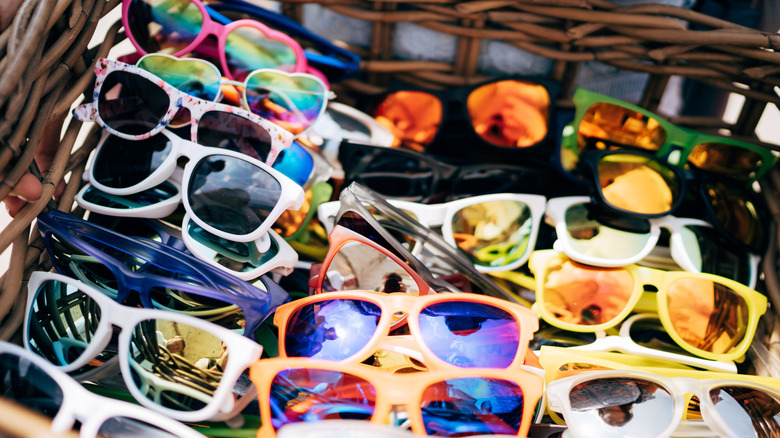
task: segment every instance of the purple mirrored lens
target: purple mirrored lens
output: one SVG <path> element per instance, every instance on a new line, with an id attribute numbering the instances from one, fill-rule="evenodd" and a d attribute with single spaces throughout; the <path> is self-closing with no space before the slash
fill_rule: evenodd
<path id="1" fill-rule="evenodd" d="M 422 419 L 428 435 L 434 436 L 463 436 L 481 434 L 497 434 L 516 435 L 522 422 L 524 395 L 522 389 L 513 382 L 498 379 L 471 377 L 446 380 L 432 384 L 425 389 L 421 402 Z"/>
<path id="2" fill-rule="evenodd" d="M 446 362 L 461 367 L 507 368 L 512 362 L 519 348 L 520 329 L 518 321 L 508 312 L 491 305 L 465 301 L 450 301 L 431 304 L 422 310 L 418 318 L 422 340 L 435 355 Z"/>
<path id="3" fill-rule="evenodd" d="M 318 302 L 304 306 L 290 316 L 285 333 L 284 345 L 288 357 L 310 357 L 318 359 L 341 360 L 352 356 L 365 346 L 376 331 L 381 314 L 381 309 L 373 303 L 360 300 L 335 299 Z"/>

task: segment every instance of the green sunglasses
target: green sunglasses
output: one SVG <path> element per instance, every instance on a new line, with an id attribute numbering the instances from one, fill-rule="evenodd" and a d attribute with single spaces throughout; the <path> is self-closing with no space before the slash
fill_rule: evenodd
<path id="1" fill-rule="evenodd" d="M 574 122 L 564 129 L 560 153 L 561 165 L 566 172 L 576 168 L 580 155 L 584 150 L 597 149 L 633 148 L 647 151 L 675 166 L 690 167 L 742 181 L 755 180 L 774 166 L 777 159 L 771 150 L 757 145 L 722 136 L 702 133 L 675 125 L 660 116 L 633 104 L 584 89 L 580 88 L 575 91 L 573 99 L 576 107 Z"/>

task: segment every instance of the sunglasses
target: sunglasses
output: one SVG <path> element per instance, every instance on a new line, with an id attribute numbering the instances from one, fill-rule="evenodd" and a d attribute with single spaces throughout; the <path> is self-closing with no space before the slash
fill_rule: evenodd
<path id="1" fill-rule="evenodd" d="M 199 421 L 233 418 L 246 406 L 254 390 L 238 389 L 248 383 L 242 375 L 249 365 L 261 358 L 262 346 L 227 329 L 191 316 L 172 312 L 123 306 L 89 285 L 59 274 L 35 272 L 30 277 L 23 332 L 25 348 L 44 357 L 64 371 L 71 372 L 109 356 L 117 355 L 124 382 L 134 399 L 142 405 L 182 421 Z M 120 329 L 117 346 L 108 348 L 113 336 L 113 326 Z"/>
<path id="2" fill-rule="evenodd" d="M 526 262 L 534 248 L 545 209 L 546 200 L 544 196 L 510 193 L 497 193 L 470 197 L 439 204 L 424 204 L 400 200 L 388 200 L 389 204 L 399 209 L 424 226 L 439 230 L 444 240 L 454 248 L 458 248 L 465 257 L 471 261 L 480 273 L 516 269 Z M 322 221 L 327 224 L 331 224 L 340 207 L 339 200 L 321 205 L 318 212 Z M 415 245 L 410 249 L 413 255 L 417 256 L 424 245 Z"/>
<path id="3" fill-rule="evenodd" d="M 540 376 L 521 370 L 472 369 L 453 369 L 407 374 L 393 374 L 362 364 L 348 364 L 304 358 L 278 358 L 259 361 L 250 368 L 250 377 L 257 387 L 262 425 L 257 437 L 275 436 L 277 430 L 287 424 L 324 419 L 346 418 L 369 421 L 374 424 L 384 424 L 392 416 L 391 409 L 395 406 L 402 406 L 407 413 L 412 432 L 419 435 L 454 436 L 461 434 L 507 434 L 517 436 L 527 436 L 537 402 L 542 396 L 543 380 Z"/>
<path id="4" fill-rule="evenodd" d="M 618 214 L 603 208 L 588 197 L 563 197 L 547 200 L 546 218 L 554 224 L 558 238 L 554 247 L 575 261 L 589 265 L 605 267 L 617 267 L 638 263 L 653 253 L 663 236 L 671 257 L 678 266 L 690 272 L 705 272 L 727 277 L 754 288 L 757 282 L 759 257 L 733 245 L 707 222 L 699 219 L 679 218 L 670 215 L 647 219 Z M 667 230 L 670 236 L 662 235 L 662 230 Z M 658 250 L 655 257 L 660 257 Z"/>
<path id="5" fill-rule="evenodd" d="M 216 236 L 240 242 L 256 240 L 264 236 L 284 210 L 300 208 L 303 201 L 303 189 L 280 172 L 261 162 L 236 151 L 202 146 L 180 138 L 166 129 L 151 137 L 138 141 L 125 140 L 105 132 L 94 152 L 87 177 L 93 186 L 104 192 L 121 195 L 136 193 L 154 187 L 168 179 L 176 171 L 178 158 L 188 157 L 182 176 L 182 199 L 185 210 L 197 224 Z"/>
<path id="6" fill-rule="evenodd" d="M 583 151 L 593 149 L 637 149 L 646 151 L 676 166 L 688 167 L 742 181 L 755 180 L 773 167 L 777 159 L 770 149 L 723 136 L 706 134 L 676 126 L 658 115 L 630 103 L 578 87 L 574 94 L 575 116 L 570 128 L 565 128 L 561 146 L 561 162 L 564 170 L 573 171 Z"/>
<path id="7" fill-rule="evenodd" d="M 566 330 L 594 332 L 616 326 L 632 312 L 657 312 L 665 329 L 676 343 L 690 353 L 711 360 L 738 360 L 745 354 L 753 339 L 759 319 L 767 310 L 767 298 L 758 292 L 730 279 L 710 274 L 680 271 L 672 272 L 632 265 L 619 268 L 602 268 L 578 264 L 552 249 L 533 252 L 529 261 L 529 268 L 536 278 L 536 301 L 533 308 L 547 323 Z M 652 286 L 657 292 L 644 291 L 646 285 Z"/>
<path id="8" fill-rule="evenodd" d="M 557 171 L 549 164 L 527 160 L 523 166 L 500 164 L 478 164 L 462 162 L 444 162 L 429 153 L 421 153 L 410 150 L 384 147 L 346 140 L 338 148 L 338 158 L 344 173 L 344 186 L 356 182 L 388 198 L 425 203 L 432 203 L 472 196 L 496 193 L 539 193 L 550 194 L 568 191 L 562 185 Z"/>
<path id="9" fill-rule="evenodd" d="M 224 74 L 232 80 L 243 80 L 249 72 L 262 68 L 274 68 L 289 72 L 306 72 L 307 61 L 300 45 L 290 37 L 255 20 L 247 19 L 237 20 L 226 25 L 220 24 L 211 18 L 204 4 L 199 0 L 176 0 L 162 3 L 150 0 L 122 0 L 122 23 L 129 40 L 141 55 L 158 52 L 168 53 L 179 57 L 194 51 L 218 60 Z M 213 40 L 209 36 L 216 37 L 216 48 Z"/>
<path id="10" fill-rule="evenodd" d="M 288 73 L 278 69 L 266 68 L 255 70 L 249 73 L 242 82 L 225 80 L 217 67 L 208 61 L 194 58 L 177 58 L 169 55 L 152 53 L 143 56 L 135 65 L 154 75 L 183 92 L 207 101 L 215 101 L 226 100 L 240 103 L 241 107 L 277 124 L 297 136 L 307 130 L 324 111 L 331 94 L 326 84 L 316 76 L 305 73 Z"/>
<path id="11" fill-rule="evenodd" d="M 120 217 L 148 218 L 152 219 L 163 218 L 173 214 L 181 203 L 181 186 L 180 179 L 172 177 L 151 188 L 133 194 L 123 195 L 117 195 L 104 192 L 89 183 L 85 184 L 76 195 L 75 199 L 79 207 L 99 214 Z"/>
<path id="12" fill-rule="evenodd" d="M 182 108 L 187 109 L 191 116 L 190 139 L 198 144 L 237 150 L 271 165 L 281 149 L 289 147 L 293 138 L 292 134 L 270 121 L 248 111 L 228 105 L 204 100 L 181 91 L 154 75 L 136 66 L 100 57 L 95 65 L 96 79 L 92 102 L 80 105 L 73 110 L 74 117 L 81 121 L 94 121 L 113 135 L 129 140 L 140 140 L 152 136 L 165 128 Z"/>
<path id="13" fill-rule="evenodd" d="M 429 150 L 446 139 L 459 138 L 462 144 L 466 139 L 479 141 L 483 146 L 480 151 L 480 156 L 486 153 L 484 147 L 501 149 L 521 149 L 535 146 L 548 139 L 551 105 L 558 93 L 558 86 L 551 81 L 537 78 L 505 77 L 473 85 L 443 90 L 423 89 L 407 89 L 393 90 L 374 97 L 367 106 L 367 112 L 392 132 L 397 139 L 396 147 L 402 145 L 418 151 Z M 453 144 L 448 142 L 448 150 L 453 149 Z"/>
<path id="14" fill-rule="evenodd" d="M 79 436 L 83 438 L 93 438 L 107 436 L 145 436 L 195 438 L 203 435 L 166 416 L 134 404 L 98 395 L 86 389 L 70 376 L 41 357 L 33 354 L 14 344 L 0 341 L 0 396 L 43 415 L 51 420 L 51 433 L 58 435 L 70 430 L 79 422 Z"/>
<path id="15" fill-rule="evenodd" d="M 244 333 L 247 337 L 254 338 L 257 329 L 279 304 L 289 301 L 290 297 L 281 287 L 265 275 L 252 285 L 218 269 L 176 247 L 160 228 L 151 232 L 162 234 L 162 242 L 146 238 L 133 238 L 57 210 L 38 216 L 38 226 L 52 262 L 58 273 L 75 277 L 97 289 L 121 303 L 138 303 L 144 307 L 170 310 L 199 317 Z M 139 296 L 130 295 L 134 290 Z"/>

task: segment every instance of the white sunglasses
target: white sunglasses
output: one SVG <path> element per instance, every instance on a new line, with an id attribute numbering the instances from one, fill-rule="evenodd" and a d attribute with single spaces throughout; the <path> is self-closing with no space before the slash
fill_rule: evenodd
<path id="1" fill-rule="evenodd" d="M 83 438 L 95 438 L 99 436 L 141 436 L 193 438 L 205 438 L 202 434 L 164 415 L 134 404 L 98 395 L 86 389 L 73 378 L 41 357 L 25 350 L 20 346 L 0 341 L 0 393 L 3 397 L 36 411 L 44 410 L 43 415 L 52 415 L 51 432 L 57 435 L 73 429 L 77 420 L 80 424 L 79 435 Z"/>
<path id="2" fill-rule="evenodd" d="M 237 416 L 256 395 L 255 389 L 243 374 L 248 367 L 260 358 L 263 350 L 261 345 L 228 329 L 192 316 L 163 310 L 136 308 L 122 305 L 87 284 L 63 275 L 39 271 L 32 274 L 28 283 L 28 295 L 23 332 L 24 345 L 27 350 L 42 356 L 65 372 L 77 372 L 118 355 L 121 374 L 129 392 L 142 405 L 181 421 L 190 422 L 213 420 L 228 420 Z M 108 350 L 115 327 L 121 329 L 116 350 Z M 248 384 L 241 397 L 234 394 L 244 383 Z"/>
<path id="3" fill-rule="evenodd" d="M 462 254 L 468 258 L 479 272 L 486 273 L 513 270 L 523 265 L 527 261 L 535 246 L 541 221 L 545 210 L 546 200 L 545 196 L 530 194 L 499 193 L 469 197 L 439 204 L 425 204 L 400 200 L 386 200 L 389 204 L 403 211 L 424 226 L 432 229 L 440 228 L 440 232 L 445 241 L 453 247 L 460 249 Z M 333 201 L 319 205 L 318 217 L 329 233 L 334 226 L 334 219 L 340 208 L 340 201 Z M 418 257 L 423 253 L 424 245 L 418 243 L 411 250 L 412 254 Z"/>
<path id="4" fill-rule="evenodd" d="M 671 233 L 669 245 L 670 256 L 679 267 L 690 272 L 708 272 L 734 279 L 754 289 L 758 275 L 759 256 L 751 253 L 739 254 L 730 251 L 724 246 L 713 242 L 716 232 L 709 222 L 691 218 L 678 218 L 670 215 L 648 219 L 617 215 L 613 211 L 606 215 L 598 215 L 597 206 L 591 202 L 591 198 L 584 196 L 570 196 L 547 200 L 546 221 L 555 227 L 557 238 L 553 248 L 564 253 L 573 260 L 590 265 L 604 267 L 619 267 L 637 263 L 648 257 L 660 254 L 656 249 L 663 227 Z M 734 278 L 726 272 L 713 272 L 707 266 L 720 269 L 724 266 L 733 266 L 742 278 Z"/>

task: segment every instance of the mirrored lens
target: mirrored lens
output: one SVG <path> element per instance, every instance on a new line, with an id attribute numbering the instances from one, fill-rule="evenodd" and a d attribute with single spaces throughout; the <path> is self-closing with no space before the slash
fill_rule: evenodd
<path id="1" fill-rule="evenodd" d="M 36 291 L 29 318 L 27 322 L 29 331 L 29 347 L 55 365 L 66 366 L 81 360 L 99 327 L 102 313 L 97 303 L 74 286 L 54 280 L 46 280 Z M 115 355 L 107 351 L 92 360 L 91 365 L 99 365 Z"/>
<path id="2" fill-rule="evenodd" d="M 111 188 L 128 188 L 143 182 L 169 158 L 173 149 L 173 143 L 164 135 L 160 134 L 141 140 L 127 140 L 113 135 L 108 137 L 99 150 L 92 165 L 92 175 L 98 183 Z"/>
<path id="3" fill-rule="evenodd" d="M 625 437 L 628 430 L 632 437 L 645 438 L 657 437 L 667 427 L 668 422 L 658 421 L 659 418 L 671 418 L 674 411 L 674 397 L 665 388 L 654 382 L 636 378 L 600 378 L 587 381 L 574 386 L 569 395 L 572 410 L 570 418 L 566 418 L 567 425 L 586 431 L 594 436 L 605 437 Z"/>
<path id="4" fill-rule="evenodd" d="M 623 154 L 611 154 L 603 157 L 598 161 L 597 170 L 602 195 L 607 203 L 616 208 L 627 211 L 641 214 L 656 215 L 670 212 L 680 199 L 682 189 L 680 180 L 670 168 L 651 158 L 639 155 Z"/>
<path id="5" fill-rule="evenodd" d="M 176 437 L 180 435 L 169 432 L 157 425 L 135 418 L 117 416 L 106 419 L 101 425 L 97 434 L 99 438 L 132 438 L 141 436 L 158 438 L 167 437 Z"/>
<path id="6" fill-rule="evenodd" d="M 281 184 L 275 177 L 256 165 L 239 158 L 223 155 L 211 155 L 204 158 L 194 166 L 187 194 L 193 214 L 209 225 L 224 232 L 237 235 L 247 235 L 258 229 L 265 221 L 281 198 Z"/>
<path id="7" fill-rule="evenodd" d="M 11 353 L 0 353 L 0 397 L 17 403 L 25 407 L 29 408 L 50 418 L 55 417 L 63 403 L 63 393 L 61 388 L 48 373 L 30 361 Z"/>
<path id="8" fill-rule="evenodd" d="M 189 0 L 175 0 L 162 2 L 151 0 L 131 0 L 128 11 L 127 18 L 130 28 L 128 30 L 141 48 L 148 53 L 162 52 L 171 54 L 178 53 L 192 43 L 202 29 L 203 23 L 203 17 L 197 5 Z"/>
<path id="9" fill-rule="evenodd" d="M 541 303 L 553 316 L 557 321 L 585 326 L 603 324 L 613 321 L 625 309 L 633 294 L 635 283 L 631 274 L 625 269 L 592 268 L 567 260 L 545 267 Z"/>
<path id="10" fill-rule="evenodd" d="M 279 247 L 275 239 L 269 236 L 270 246 L 266 252 L 262 253 L 258 250 L 256 242 L 237 242 L 216 236 L 208 232 L 191 220 L 187 224 L 187 232 L 192 238 L 194 247 L 189 247 L 190 251 L 201 259 L 206 260 L 211 260 L 233 271 L 240 272 L 247 272 L 259 267 L 273 259 L 279 253 Z"/>
<path id="11" fill-rule="evenodd" d="M 467 100 L 468 111 L 474 128 L 478 135 L 489 143 L 497 146 L 522 148 L 535 145 L 546 136 L 550 104 L 550 97 L 545 87 L 530 82 L 517 80 L 504 80 L 483 85 L 471 92 Z"/>
<path id="12" fill-rule="evenodd" d="M 709 390 L 709 397 L 712 401 L 723 423 L 727 425 L 735 436 L 755 436 L 760 437 L 777 435 L 780 431 L 780 401 L 777 395 L 766 392 L 756 388 L 736 386 L 719 386 Z"/>
<path id="13" fill-rule="evenodd" d="M 723 182 L 709 182 L 704 185 L 705 196 L 718 224 L 736 240 L 745 244 L 756 253 L 762 254 L 765 240 L 763 222 L 760 218 L 759 213 L 760 206 L 753 202 L 751 197 L 745 188 L 727 184 Z"/>
<path id="14" fill-rule="evenodd" d="M 419 288 L 411 275 L 400 265 L 385 254 L 369 245 L 359 242 L 348 242 L 339 248 L 324 274 L 323 285 L 323 291 L 368 290 L 386 292 L 403 292 L 415 294 L 419 294 Z"/>
<path id="15" fill-rule="evenodd" d="M 272 167 L 277 170 L 294 181 L 299 185 L 303 187 L 307 182 L 312 174 L 314 167 L 314 160 L 307 150 L 302 147 L 296 140 L 288 149 L 280 151 Z"/>
<path id="16" fill-rule="evenodd" d="M 508 312 L 491 305 L 466 301 L 449 301 L 430 304 L 421 311 L 418 319 L 421 335 L 425 344 L 437 357 L 450 364 L 462 367 L 507 368 L 516 356 L 520 345 L 520 329 L 518 321 Z"/>
<path id="17" fill-rule="evenodd" d="M 103 192 L 92 186 L 88 187 L 82 194 L 82 199 L 88 203 L 101 207 L 119 210 L 133 210 L 158 204 L 176 197 L 179 193 L 179 189 L 174 185 L 168 182 L 164 182 L 159 185 L 132 195 L 114 195 Z"/>
<path id="18" fill-rule="evenodd" d="M 732 352 L 746 337 L 749 315 L 747 303 L 741 295 L 727 286 L 704 278 L 678 278 L 668 285 L 666 302 L 673 328 L 684 341 L 694 348 L 712 353 L 723 354 Z"/>
<path id="19" fill-rule="evenodd" d="M 469 377 L 443 380 L 426 387 L 421 400 L 422 418 L 427 434 L 434 436 L 463 436 L 479 434 L 498 434 L 517 435 L 521 424 L 525 400 L 523 390 L 514 383 L 500 379 Z"/>
<path id="20" fill-rule="evenodd" d="M 457 245 L 475 265 L 490 267 L 499 267 L 508 265 L 526 256 L 531 249 L 529 243 L 534 226 L 530 207 L 521 201 L 502 200 L 485 202 L 467 206 L 454 213 L 451 219 L 452 233 Z"/>
<path id="21" fill-rule="evenodd" d="M 237 114 L 221 111 L 207 111 L 201 118 L 198 124 L 197 139 L 198 143 L 204 146 L 216 147 L 240 152 L 265 163 L 271 150 L 272 142 L 269 132 L 257 123 Z"/>
<path id="22" fill-rule="evenodd" d="M 140 322 L 132 328 L 132 334 L 130 339 L 129 364 L 133 382 L 144 397 L 164 407 L 179 411 L 196 411 L 205 407 L 211 400 L 221 381 L 224 369 L 229 361 L 227 348 L 219 338 L 208 332 L 190 325 L 162 319 L 148 319 Z"/>
<path id="23" fill-rule="evenodd" d="M 245 93 L 248 106 L 255 113 L 276 123 L 294 134 L 299 134 L 313 124 L 324 108 L 327 102 L 325 85 L 314 76 L 302 75 L 291 76 L 271 69 L 254 72 L 247 77 Z"/>
<path id="24" fill-rule="evenodd" d="M 364 300 L 334 299 L 303 305 L 290 316 L 285 333 L 284 345 L 287 357 L 311 357 L 316 359 L 341 360 L 350 357 L 362 349 L 374 335 L 381 315 L 381 309 L 375 304 Z"/>
<path id="25" fill-rule="evenodd" d="M 443 118 L 443 109 L 441 101 L 434 95 L 421 91 L 399 91 L 387 95 L 376 107 L 372 112 L 377 122 L 392 132 L 395 138 L 404 144 L 418 150 L 423 150 L 425 146 L 432 142 L 437 133 Z"/>
<path id="26" fill-rule="evenodd" d="M 631 147 L 644 149 L 650 151 L 657 151 L 665 144 L 667 135 L 665 128 L 654 118 L 616 104 L 601 102 L 589 107 L 580 122 L 577 133 L 577 144 L 580 151 L 587 149 L 607 149 L 617 147 Z"/>
<path id="27" fill-rule="evenodd" d="M 639 254 L 646 248 L 651 237 L 649 223 L 645 219 L 621 217 L 622 222 L 617 222 L 615 212 L 610 212 L 608 216 L 587 202 L 569 206 L 564 215 L 566 230 L 565 235 L 560 237 L 565 238 L 570 247 L 580 255 L 590 258 L 596 258 L 604 260 L 624 260 L 634 257 Z"/>
<path id="28" fill-rule="evenodd" d="M 696 168 L 723 175 L 739 180 L 747 180 L 753 177 L 763 164 L 762 156 L 753 150 L 733 144 L 728 144 L 713 142 L 698 144 L 692 149 L 688 157 L 688 162 Z"/>
<path id="29" fill-rule="evenodd" d="M 215 101 L 219 95 L 221 84 L 221 75 L 218 69 L 212 64 L 195 60 L 171 58 L 172 57 L 151 55 L 143 57 L 136 65 L 153 74 L 179 90 L 191 95 L 207 101 Z"/>
<path id="30" fill-rule="evenodd" d="M 368 420 L 373 416 L 376 400 L 376 389 L 371 383 L 359 377 L 338 371 L 293 368 L 281 371 L 276 375 L 271 384 L 269 402 L 273 428 L 278 429 L 286 424 L 307 421 L 348 419 L 355 420 Z"/>
<path id="31" fill-rule="evenodd" d="M 295 68 L 297 57 L 295 50 L 286 42 L 268 37 L 263 31 L 258 28 L 250 26 L 241 26 L 232 30 L 226 37 L 224 50 L 228 68 L 233 80 L 243 81 L 251 71 L 263 68 L 278 69 L 287 72 L 293 72 Z"/>
<path id="32" fill-rule="evenodd" d="M 162 88 L 142 76 L 122 71 L 113 71 L 106 76 L 102 84 L 98 98 L 97 107 L 99 116 L 107 126 L 119 132 L 130 135 L 138 135 L 145 134 L 153 130 L 164 118 L 170 105 L 170 97 Z"/>

